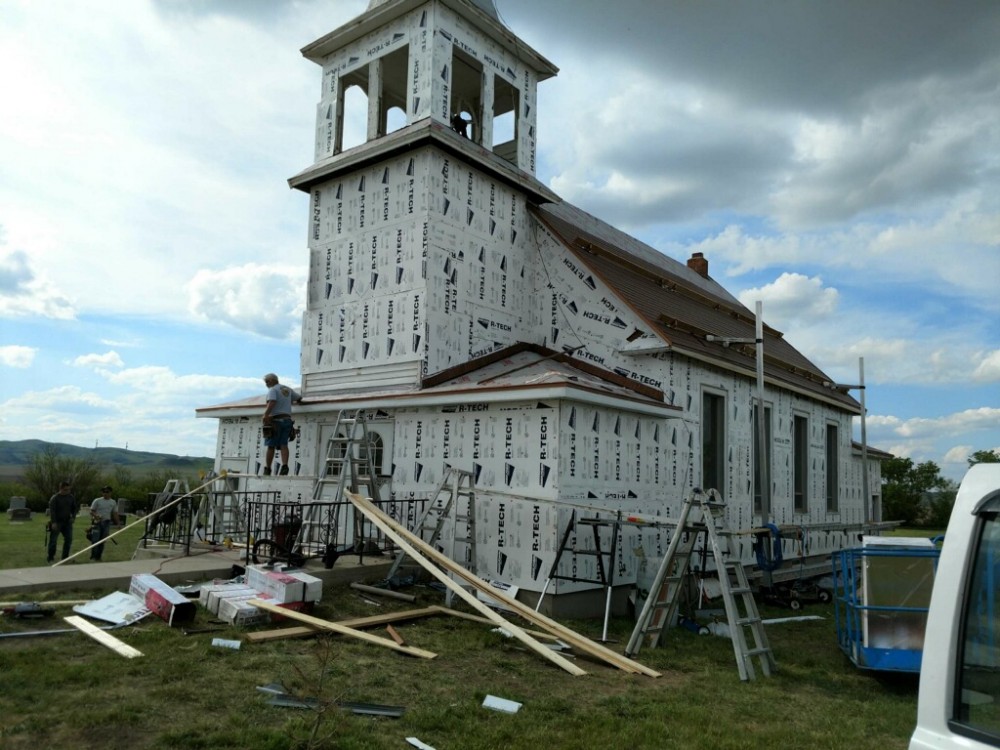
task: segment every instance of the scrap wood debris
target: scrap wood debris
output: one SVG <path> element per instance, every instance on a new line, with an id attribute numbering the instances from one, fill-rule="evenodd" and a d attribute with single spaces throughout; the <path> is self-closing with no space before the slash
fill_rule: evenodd
<path id="1" fill-rule="evenodd" d="M 490 586 L 473 574 L 427 544 L 421 539 L 386 515 L 369 500 L 349 490 L 346 494 L 351 503 L 427 571 L 475 609 L 541 655 L 574 675 L 586 674 L 583 670 L 550 649 L 545 647 L 519 627 L 513 625 L 481 602 L 465 589 L 466 585 L 491 598 L 499 601 L 509 609 L 581 652 L 627 672 L 659 677 L 660 673 L 619 654 L 585 637 L 528 607 L 517 600 Z M 441 571 L 438 566 L 449 571 L 462 580 L 460 584 Z"/>

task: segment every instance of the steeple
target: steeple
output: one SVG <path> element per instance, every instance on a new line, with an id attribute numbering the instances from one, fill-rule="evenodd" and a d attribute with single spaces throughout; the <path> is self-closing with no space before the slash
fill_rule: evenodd
<path id="1" fill-rule="evenodd" d="M 472 144 L 505 160 L 522 173 L 535 174 L 537 83 L 556 74 L 558 69 L 501 25 L 493 0 L 371 0 L 364 14 L 302 49 L 303 55 L 323 67 L 322 98 L 318 106 L 315 151 L 316 165 L 405 129 L 435 124 L 457 131 Z"/>

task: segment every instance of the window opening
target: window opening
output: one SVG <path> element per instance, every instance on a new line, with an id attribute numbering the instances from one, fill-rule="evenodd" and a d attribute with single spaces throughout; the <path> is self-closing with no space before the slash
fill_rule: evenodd
<path id="1" fill-rule="evenodd" d="M 723 396 L 707 392 L 703 393 L 701 422 L 702 442 L 702 490 L 716 489 L 725 497 L 724 472 L 725 444 L 725 400 Z"/>
<path id="2" fill-rule="evenodd" d="M 483 71 L 482 64 L 469 54 L 458 48 L 454 48 L 452 59 L 450 117 L 450 124 L 455 131 L 477 143 L 482 143 L 482 103 Z"/>
<path id="3" fill-rule="evenodd" d="M 826 503 L 828 512 L 839 512 L 839 433 L 837 425 L 828 424 L 826 428 Z"/>
<path id="4" fill-rule="evenodd" d="M 404 127 L 408 124 L 407 113 L 407 87 L 409 60 L 409 48 L 407 44 L 379 59 L 382 66 L 382 88 L 380 104 L 379 122 L 377 132 L 379 136 L 387 134 Z"/>
<path id="5" fill-rule="evenodd" d="M 759 513 L 762 509 L 762 485 L 765 480 L 761 475 L 761 464 L 758 458 L 761 454 L 761 449 L 759 437 L 758 416 L 758 407 L 755 403 L 753 410 L 753 432 L 754 460 L 753 464 L 754 478 L 754 510 Z M 773 474 L 772 455 L 772 444 L 771 407 L 764 405 L 764 426 L 765 432 L 764 461 L 767 468 L 767 482 Z"/>
<path id="6" fill-rule="evenodd" d="M 794 476 L 793 481 L 794 503 L 794 512 L 807 513 L 808 462 L 808 418 L 795 414 L 793 422 L 793 466 Z"/>
<path id="7" fill-rule="evenodd" d="M 517 165 L 517 144 L 519 100 L 519 92 L 510 82 L 496 75 L 494 81 L 493 126 L 493 138 L 492 149 L 495 153 L 513 164 Z"/>
<path id="8" fill-rule="evenodd" d="M 368 105 L 369 78 L 367 65 L 341 77 L 341 90 L 339 105 L 340 116 L 338 124 L 337 143 L 335 149 L 337 153 L 365 143 L 367 139 Z"/>
<path id="9" fill-rule="evenodd" d="M 384 439 L 378 432 L 369 432 L 367 435 L 367 444 L 361 443 L 359 447 L 360 451 L 360 458 L 365 459 L 370 456 L 371 461 L 376 474 L 381 474 L 382 470 L 384 450 Z"/>
<path id="10" fill-rule="evenodd" d="M 950 724 L 957 733 L 984 740 L 991 745 L 1000 741 L 1000 668 L 1000 618 L 997 611 L 997 599 L 1000 591 L 1000 498 L 994 496 L 980 512 L 980 531 L 975 547 L 975 556 L 965 600 L 959 642 L 961 653 L 956 665 L 955 704 Z"/>

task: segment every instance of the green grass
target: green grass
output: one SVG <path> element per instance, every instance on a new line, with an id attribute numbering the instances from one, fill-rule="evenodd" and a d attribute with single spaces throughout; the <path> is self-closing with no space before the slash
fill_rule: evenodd
<path id="1" fill-rule="evenodd" d="M 47 552 L 45 531 L 48 518 L 42 513 L 35 513 L 31 521 L 15 522 L 8 521 L 5 514 L 0 516 L 0 569 L 46 566 Z M 136 523 L 111 541 L 107 541 L 102 556 L 102 562 L 116 562 L 130 560 L 143 533 L 144 523 Z M 91 545 L 85 535 L 90 523 L 89 512 L 85 508 L 75 520 L 71 555 Z M 90 564 L 88 552 L 74 558 L 77 564 Z M 61 554 L 62 537 L 58 538 L 56 552 L 57 559 Z M 130 514 L 126 520 L 126 526 L 133 524 L 137 519 Z M 120 532 L 122 528 L 112 528 L 112 533 Z"/>
<path id="2" fill-rule="evenodd" d="M 415 659 L 341 636 L 242 645 L 239 651 L 211 647 L 212 637 L 241 638 L 241 630 L 187 636 L 152 617 L 114 634 L 145 654 L 130 661 L 81 634 L 0 639 L 0 746 L 12 750 L 58 747 L 121 749 L 253 748 L 258 750 L 404 748 L 406 737 L 415 736 L 438 750 L 492 748 L 686 748 L 720 750 L 743 748 L 837 748 L 889 750 L 906 748 L 915 720 L 917 683 L 915 675 L 881 677 L 856 669 L 838 649 L 831 605 L 807 605 L 799 614 L 819 614 L 824 620 L 772 625 L 767 629 L 779 668 L 777 675 L 747 683 L 739 681 L 730 640 L 672 629 L 659 649 L 643 650 L 638 660 L 664 673 L 659 679 L 631 675 L 579 658 L 588 675 L 574 678 L 518 644 L 491 632 L 489 627 L 442 615 L 394 625 L 409 644 L 438 653 L 436 660 Z M 386 599 L 376 608 L 350 588 L 328 586 L 314 615 L 333 620 L 441 603 L 442 594 L 422 586 L 408 590 L 419 598 L 415 605 Z M 320 698 L 319 711 L 272 707 L 256 687 L 276 680 L 298 695 Z M 10 568 L 8 550 L 42 548 L 41 528 L 13 530 L 0 521 L 0 566 Z M 337 700 L 405 706 L 402 719 L 360 717 L 335 707 Z M 65 627 L 60 617 L 29 622 L 0 617 L 0 633 Z M 487 693 L 524 703 L 518 714 L 503 714 L 480 707 Z M 633 626 L 628 619 L 612 619 L 608 633 L 621 652 Z M 600 621 L 576 621 L 565 623 L 591 638 L 601 635 Z M 95 596 L 94 592 L 53 591 L 40 594 L 39 599 L 68 599 Z M 793 612 L 764 607 L 764 617 L 785 617 Z M 207 626 L 212 615 L 199 609 L 197 626 Z"/>

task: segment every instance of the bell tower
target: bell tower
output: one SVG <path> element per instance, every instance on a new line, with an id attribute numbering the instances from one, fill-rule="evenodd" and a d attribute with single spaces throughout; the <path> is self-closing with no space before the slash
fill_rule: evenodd
<path id="1" fill-rule="evenodd" d="M 303 56 L 322 67 L 322 87 L 316 115 L 314 163 L 288 182 L 311 195 L 309 234 L 310 266 L 307 306 L 303 322 L 301 364 L 303 394 L 319 396 L 380 387 L 419 387 L 424 377 L 519 341 L 533 341 L 537 315 L 531 314 L 527 204 L 558 199 L 535 179 L 537 84 L 558 70 L 501 24 L 492 0 L 372 0 L 364 14 L 302 49 Z"/>

